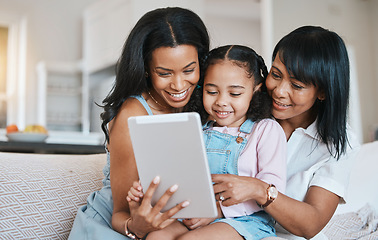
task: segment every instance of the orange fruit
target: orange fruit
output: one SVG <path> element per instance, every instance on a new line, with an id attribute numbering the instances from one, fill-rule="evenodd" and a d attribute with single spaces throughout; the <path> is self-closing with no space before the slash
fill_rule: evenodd
<path id="1" fill-rule="evenodd" d="M 18 132 L 19 131 L 17 125 L 15 124 L 10 124 L 12 125 L 8 125 L 6 128 L 6 130 L 7 134 L 15 132 Z"/>

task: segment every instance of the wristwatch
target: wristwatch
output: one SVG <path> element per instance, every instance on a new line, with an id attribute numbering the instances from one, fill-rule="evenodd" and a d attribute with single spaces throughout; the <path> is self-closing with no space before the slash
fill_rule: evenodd
<path id="1" fill-rule="evenodd" d="M 270 184 L 267 189 L 266 192 L 267 190 L 267 200 L 265 204 L 261 205 L 262 208 L 264 208 L 268 206 L 270 204 L 276 199 L 278 195 L 278 191 L 275 186 L 276 185 Z"/>
<path id="2" fill-rule="evenodd" d="M 133 233 L 129 231 L 128 226 L 128 224 L 131 219 L 131 216 L 130 218 L 126 220 L 125 225 L 125 235 L 131 239 L 139 240 L 142 238 L 140 238 Z"/>

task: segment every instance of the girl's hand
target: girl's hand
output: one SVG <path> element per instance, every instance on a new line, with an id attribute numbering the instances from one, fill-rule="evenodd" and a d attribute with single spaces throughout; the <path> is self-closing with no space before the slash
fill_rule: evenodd
<path id="1" fill-rule="evenodd" d="M 252 199 L 256 200 L 257 195 L 256 194 L 257 188 L 256 184 L 260 181 L 255 178 L 242 176 L 230 174 L 212 174 L 212 180 L 215 184 L 213 186 L 215 195 L 217 200 L 220 200 L 221 195 L 223 199 L 222 204 L 224 206 L 229 206 L 241 203 Z"/>
<path id="2" fill-rule="evenodd" d="M 151 183 L 149 187 L 140 202 L 133 201 L 129 201 L 129 205 L 131 217 L 131 219 L 128 224 L 128 229 L 139 237 L 144 237 L 147 233 L 165 228 L 177 219 L 170 218 L 183 208 L 188 206 L 190 202 L 185 201 L 168 210 L 163 213 L 161 211 L 162 209 L 173 194 L 177 191 L 178 187 L 177 185 L 174 185 L 166 191 L 152 208 L 151 201 L 152 197 L 160 181 L 160 179 L 157 175 Z"/>
<path id="3" fill-rule="evenodd" d="M 128 192 L 128 196 L 126 198 L 128 202 L 129 202 L 133 201 L 138 202 L 142 199 L 143 199 L 144 193 L 143 195 L 143 190 L 141 185 L 140 182 L 135 181 L 133 184 L 133 185 Z"/>
<path id="4" fill-rule="evenodd" d="M 184 219 L 183 222 L 184 225 L 191 230 L 193 230 L 207 225 L 214 221 L 217 218 L 193 218 L 191 219 Z"/>

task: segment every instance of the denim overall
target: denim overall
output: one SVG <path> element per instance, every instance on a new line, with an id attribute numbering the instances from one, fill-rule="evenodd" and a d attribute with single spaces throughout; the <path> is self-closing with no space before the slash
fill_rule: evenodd
<path id="1" fill-rule="evenodd" d="M 204 134 L 204 140 L 211 174 L 233 174 L 238 175 L 238 159 L 241 153 L 244 149 L 247 143 L 247 138 L 240 136 L 235 136 L 209 129 L 209 128 L 213 126 L 214 122 L 210 121 L 203 126 Z M 271 236 L 276 236 L 274 226 L 274 221 L 269 214 L 263 211 L 259 211 L 250 215 L 231 218 L 221 218 L 217 219 L 212 223 L 219 222 L 223 222 L 228 224 L 234 228 L 238 233 L 246 239 L 256 240 Z M 250 134 L 255 123 L 248 118 L 240 127 L 239 132 L 246 134 Z"/>

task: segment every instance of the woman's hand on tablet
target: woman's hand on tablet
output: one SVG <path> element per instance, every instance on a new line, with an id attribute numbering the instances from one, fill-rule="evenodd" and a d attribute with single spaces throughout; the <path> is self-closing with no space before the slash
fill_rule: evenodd
<path id="1" fill-rule="evenodd" d="M 211 176 L 214 183 L 213 188 L 214 186 L 214 191 L 217 200 L 221 200 L 223 206 L 229 206 L 237 204 L 253 199 L 255 199 L 254 194 L 256 191 L 256 183 L 261 180 L 252 177 L 240 176 L 229 174 L 212 174 Z M 223 200 L 219 199 L 222 195 Z"/>
<path id="2" fill-rule="evenodd" d="M 156 176 L 151 183 L 149 187 L 142 198 L 138 197 L 138 189 L 140 189 L 137 184 L 133 184 L 133 188 L 128 192 L 132 194 L 127 196 L 129 204 L 131 219 L 128 225 L 129 230 L 138 236 L 145 236 L 147 233 L 165 228 L 176 220 L 171 218 L 174 215 L 179 211 L 189 205 L 189 201 L 185 201 L 168 210 L 163 213 L 161 211 L 168 201 L 173 194 L 177 191 L 178 187 L 177 185 L 174 185 L 168 189 L 166 191 L 154 206 L 152 206 L 151 201 L 153 195 L 158 186 L 160 181 L 160 177 Z M 137 197 L 141 201 L 135 201 L 133 197 Z M 137 190 L 136 192 L 133 190 Z"/>

